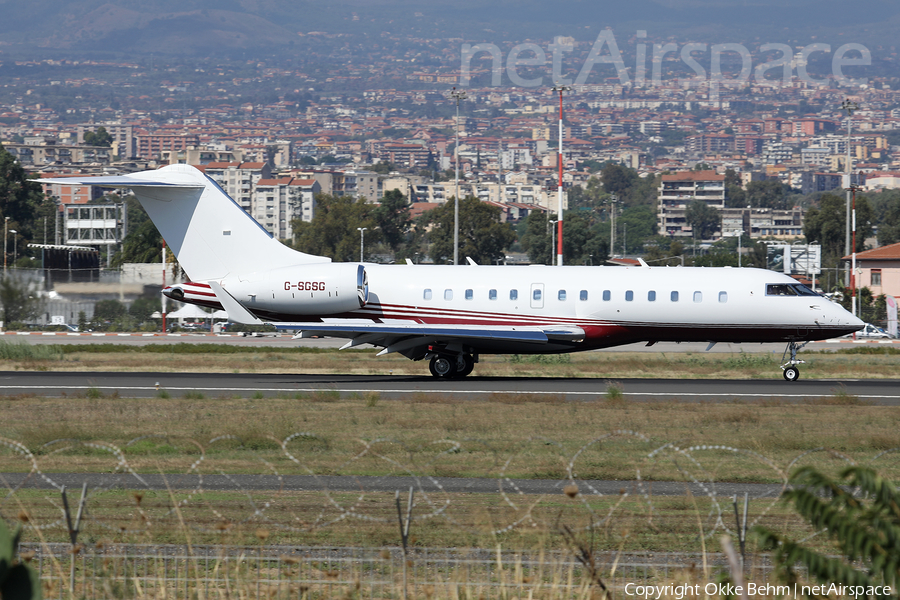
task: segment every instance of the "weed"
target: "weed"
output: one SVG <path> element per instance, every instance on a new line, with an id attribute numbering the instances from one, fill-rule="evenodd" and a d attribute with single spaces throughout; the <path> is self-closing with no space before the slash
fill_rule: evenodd
<path id="1" fill-rule="evenodd" d="M 201 392 L 196 390 L 191 390 L 187 392 L 182 396 L 186 399 L 196 400 L 200 400 L 205 399 L 205 395 Z"/>
<path id="2" fill-rule="evenodd" d="M 63 357 L 62 347 L 55 345 L 31 345 L 23 341 L 12 341 L 0 339 L 0 360 L 61 361 Z"/>
<path id="3" fill-rule="evenodd" d="M 95 386 L 91 386 L 86 390 L 85 394 L 87 398 L 92 399 L 96 399 L 103 398 L 103 394 L 100 389 Z"/>
<path id="4" fill-rule="evenodd" d="M 163 399 L 169 399 L 171 398 L 171 394 L 166 390 L 159 390 L 157 394 L 157 397 Z"/>
<path id="5" fill-rule="evenodd" d="M 252 399 L 258 400 L 266 398 L 262 391 L 257 391 L 251 396 L 251 400 Z"/>
<path id="6" fill-rule="evenodd" d="M 367 407 L 372 408 L 376 407 L 380 399 L 380 394 L 377 392 L 368 392 L 365 396 L 365 403 Z"/>
<path id="7" fill-rule="evenodd" d="M 621 387 L 614 382 L 607 382 L 607 388 L 604 397 L 609 404 L 616 405 L 621 405 L 625 403 L 624 393 Z"/>

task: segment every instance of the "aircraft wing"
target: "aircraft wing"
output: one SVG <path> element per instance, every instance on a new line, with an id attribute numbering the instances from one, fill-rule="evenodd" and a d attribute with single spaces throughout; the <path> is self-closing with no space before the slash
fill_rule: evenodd
<path id="1" fill-rule="evenodd" d="M 554 341 L 564 341 L 575 342 L 583 340 L 585 336 L 584 330 L 578 327 L 538 326 L 454 325 L 433 325 L 413 323 L 391 323 L 357 322 L 353 323 L 274 323 L 277 329 L 300 330 L 294 338 L 325 337 L 337 337 L 351 340 L 340 349 L 366 344 L 384 347 L 379 355 L 408 350 L 443 342 L 496 341 L 544 344 Z"/>

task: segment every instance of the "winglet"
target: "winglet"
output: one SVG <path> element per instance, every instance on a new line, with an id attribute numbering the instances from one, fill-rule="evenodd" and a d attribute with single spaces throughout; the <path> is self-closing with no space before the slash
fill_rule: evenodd
<path id="1" fill-rule="evenodd" d="M 478 263 L 471 258 L 472 257 L 467 256 L 466 258 L 468 265 L 473 266 L 478 266 Z"/>
<path id="2" fill-rule="evenodd" d="M 245 324 L 261 325 L 263 322 L 253 315 L 236 300 L 216 281 L 209 281 L 208 283 L 225 310 L 228 314 L 230 320 L 238 323 Z"/>

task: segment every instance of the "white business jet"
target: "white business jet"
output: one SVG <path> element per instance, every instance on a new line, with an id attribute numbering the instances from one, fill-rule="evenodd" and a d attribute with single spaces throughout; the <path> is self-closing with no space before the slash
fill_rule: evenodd
<path id="1" fill-rule="evenodd" d="M 784 274 L 759 269 L 658 267 L 516 266 L 451 266 L 332 263 L 329 258 L 301 253 L 281 244 L 201 171 L 183 164 L 124 176 L 56 179 L 50 182 L 128 189 L 137 197 L 192 281 L 167 287 L 163 294 L 175 300 L 225 310 L 232 321 L 248 324 L 270 323 L 279 329 L 297 331 L 296 338 L 327 336 L 349 339 L 343 348 L 367 344 L 383 348 L 378 355 L 397 352 L 413 360 L 429 359 L 431 374 L 440 379 L 470 375 L 480 355 L 562 353 L 598 349 L 639 342 L 709 342 L 786 342 L 782 374 L 788 382 L 799 379 L 797 351 L 809 342 L 845 335 L 864 328 L 863 321 Z"/>

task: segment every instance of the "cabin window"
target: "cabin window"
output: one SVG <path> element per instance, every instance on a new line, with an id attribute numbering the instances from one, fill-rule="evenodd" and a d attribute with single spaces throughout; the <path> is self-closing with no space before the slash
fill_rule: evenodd
<path id="1" fill-rule="evenodd" d="M 538 301 L 542 300 L 542 290 L 539 288 L 537 288 L 533 290 L 533 300 Z"/>
<path id="2" fill-rule="evenodd" d="M 586 290 L 581 290 L 579 296 L 579 300 L 582 301 L 587 301 L 588 299 L 588 291 Z"/>
<path id="3" fill-rule="evenodd" d="M 517 300 L 518 296 L 518 291 L 515 289 L 511 289 L 509 295 L 509 299 L 513 301 Z"/>
<path id="4" fill-rule="evenodd" d="M 625 294 L 625 300 L 629 302 L 633 301 L 634 297 L 634 293 L 632 290 L 628 290 Z"/>
<path id="5" fill-rule="evenodd" d="M 425 300 L 431 300 L 432 298 L 432 291 L 433 290 L 425 288 L 427 289 L 424 289 L 423 298 Z"/>
<path id="6" fill-rule="evenodd" d="M 490 289 L 489 292 L 489 300 L 497 300 L 498 295 L 496 289 Z"/>
<path id="7" fill-rule="evenodd" d="M 472 300 L 474 296 L 473 289 L 466 289 L 465 292 L 465 299 L 468 300 Z"/>
<path id="8" fill-rule="evenodd" d="M 700 291 L 695 291 L 693 295 L 693 302 L 698 303 L 702 302 L 702 292 Z"/>
<path id="9" fill-rule="evenodd" d="M 444 294 L 444 299 L 449 301 L 453 299 L 453 290 L 451 289 L 445 289 Z"/>
<path id="10" fill-rule="evenodd" d="M 566 295 L 566 290 L 559 290 L 558 293 L 558 300 L 561 301 L 565 301 L 566 299 L 567 293 Z"/>
<path id="11" fill-rule="evenodd" d="M 602 300 L 605 301 L 610 301 L 611 299 L 611 294 L 610 290 L 604 290 L 602 294 Z"/>
<path id="12" fill-rule="evenodd" d="M 722 303 L 726 303 L 728 299 L 728 295 L 726 291 L 720 291 L 718 297 L 719 302 Z"/>
<path id="13" fill-rule="evenodd" d="M 656 292 L 652 290 L 648 291 L 648 295 L 647 298 L 649 302 L 655 302 L 656 300 Z"/>
<path id="14" fill-rule="evenodd" d="M 679 300 L 679 292 L 677 291 L 671 291 L 670 296 L 670 301 L 673 302 L 678 302 Z"/>

